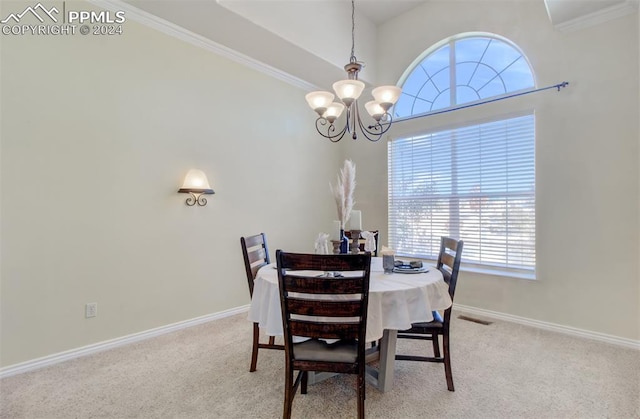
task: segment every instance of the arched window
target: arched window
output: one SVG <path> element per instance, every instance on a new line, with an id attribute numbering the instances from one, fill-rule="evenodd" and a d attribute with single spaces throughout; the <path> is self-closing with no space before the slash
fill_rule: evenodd
<path id="1" fill-rule="evenodd" d="M 500 96 L 509 93 L 535 87 L 533 73 L 526 58 L 515 45 L 505 39 L 492 35 L 467 35 L 450 39 L 429 49 L 402 79 L 402 94 L 394 108 L 394 116 L 399 118 L 426 113 L 476 101 Z"/>
<path id="2" fill-rule="evenodd" d="M 510 276 L 534 278 L 536 258 L 535 245 L 535 115 L 532 109 L 514 114 L 510 109 L 508 113 L 483 118 L 483 122 L 458 122 L 444 130 L 433 129 L 426 121 L 423 131 L 407 138 L 396 138 L 388 143 L 388 200 L 389 244 L 400 256 L 437 259 L 441 235 L 465 240 L 463 261 L 467 269 L 474 267 Z M 456 36 L 433 46 L 405 72 L 402 95 L 394 109 L 396 117 L 408 117 L 498 97 L 535 87 L 533 73 L 524 54 L 511 42 L 492 35 Z"/>

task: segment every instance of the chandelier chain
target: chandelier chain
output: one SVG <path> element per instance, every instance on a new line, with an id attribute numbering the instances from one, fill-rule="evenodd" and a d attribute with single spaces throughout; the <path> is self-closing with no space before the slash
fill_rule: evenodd
<path id="1" fill-rule="evenodd" d="M 355 0 L 352 0 L 352 16 L 351 14 L 352 31 L 351 36 L 352 34 L 352 44 L 351 51 L 350 62 L 354 63 L 356 62 L 355 51 L 354 53 L 355 47 Z"/>

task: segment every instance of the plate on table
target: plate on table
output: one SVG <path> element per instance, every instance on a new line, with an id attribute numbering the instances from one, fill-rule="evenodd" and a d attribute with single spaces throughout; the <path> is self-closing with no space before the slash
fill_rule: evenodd
<path id="1" fill-rule="evenodd" d="M 425 273 L 429 271 L 430 270 L 426 267 L 422 267 L 416 268 L 412 267 L 409 265 L 402 265 L 394 267 L 393 271 L 394 273 L 409 274 Z"/>

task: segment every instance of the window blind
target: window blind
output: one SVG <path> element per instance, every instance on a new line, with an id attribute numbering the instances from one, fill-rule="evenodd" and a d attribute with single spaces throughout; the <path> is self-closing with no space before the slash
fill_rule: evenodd
<path id="1" fill-rule="evenodd" d="M 535 120 L 532 114 L 390 141 L 388 145 L 388 167 L 389 243 L 398 255 L 437 259 L 441 236 L 448 236 L 465 240 L 463 260 L 470 263 L 529 271 L 535 270 Z"/>

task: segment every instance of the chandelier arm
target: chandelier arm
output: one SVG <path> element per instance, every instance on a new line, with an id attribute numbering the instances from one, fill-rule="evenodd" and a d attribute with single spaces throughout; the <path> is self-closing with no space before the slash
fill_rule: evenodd
<path id="1" fill-rule="evenodd" d="M 372 142 L 377 142 L 381 138 L 383 134 L 386 130 L 383 132 L 374 132 L 369 130 L 363 123 L 360 118 L 357 118 L 357 122 L 362 134 L 363 134 L 366 139 Z M 377 124 L 371 127 L 376 127 L 381 124 Z M 356 139 L 355 137 L 354 135 L 354 139 Z"/>
<path id="2" fill-rule="evenodd" d="M 380 121 L 375 121 L 375 123 L 366 127 L 361 122 L 360 128 L 364 131 L 372 135 L 377 135 L 386 133 L 390 129 L 393 119 L 390 113 L 386 112 L 381 117 Z"/>
<path id="3" fill-rule="evenodd" d="M 357 100 L 355 100 L 352 104 L 347 115 L 347 125 L 351 127 L 349 130 L 352 135 L 352 139 L 355 140 L 357 139 L 356 123 L 360 124 L 360 119 Z M 353 115 L 351 112 L 352 109 Z M 351 116 L 351 121 L 350 119 Z"/>
<path id="4" fill-rule="evenodd" d="M 375 121 L 377 122 L 373 125 L 369 125 L 367 130 L 364 128 L 362 129 L 368 132 L 371 132 L 370 129 L 373 128 L 377 131 L 378 130 L 380 130 L 380 134 L 385 134 L 390 128 L 393 121 L 393 119 L 390 113 L 386 112 L 381 118 L 381 121 Z"/>
<path id="5" fill-rule="evenodd" d="M 376 142 L 390 129 L 392 122 L 392 117 L 390 113 L 386 112 L 380 119 L 384 122 L 377 121 L 372 125 L 366 126 L 357 114 L 357 122 L 360 129 L 362 133 L 369 141 Z M 354 137 L 355 140 L 355 134 Z"/>
<path id="6" fill-rule="evenodd" d="M 348 124 L 346 124 L 344 128 L 340 131 L 335 134 L 330 134 L 336 130 L 334 124 L 328 122 L 325 118 L 321 116 L 316 119 L 316 128 L 318 133 L 322 136 L 328 139 L 333 142 L 337 142 L 341 140 L 344 136 L 347 131 Z M 326 126 L 326 134 L 321 131 L 321 126 Z"/>

